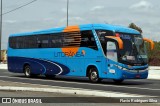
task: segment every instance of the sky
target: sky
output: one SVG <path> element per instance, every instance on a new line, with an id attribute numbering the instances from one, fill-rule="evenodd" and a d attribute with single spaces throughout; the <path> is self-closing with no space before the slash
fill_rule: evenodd
<path id="1" fill-rule="evenodd" d="M 75 25 L 93 23 L 106 23 L 110 24 L 126 26 L 126 27 L 132 22 L 136 24 L 138 26 L 142 28 L 143 32 L 143 36 L 151 39 L 155 41 L 160 41 L 160 26 L 160 8 L 159 3 L 160 5 L 160 0 L 69 0 L 69 25 Z M 16 11 L 9 13 L 10 14 L 3 15 L 2 44 L 2 49 L 6 49 L 8 44 L 8 37 L 10 34 L 17 33 L 34 31 L 51 28 L 58 27 L 66 26 L 66 6 L 67 0 L 37 0 L 37 1 Z M 3 13 L 4 13 L 25 4 L 33 0 L 3 0 Z"/>

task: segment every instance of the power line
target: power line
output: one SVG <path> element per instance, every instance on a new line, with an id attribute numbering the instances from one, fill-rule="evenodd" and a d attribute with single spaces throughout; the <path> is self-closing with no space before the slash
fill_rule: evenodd
<path id="1" fill-rule="evenodd" d="M 5 15 L 12 12 L 24 7 L 38 0 L 33 0 L 23 5 L 11 10 L 4 13 L 1 14 L 4 15 Z"/>

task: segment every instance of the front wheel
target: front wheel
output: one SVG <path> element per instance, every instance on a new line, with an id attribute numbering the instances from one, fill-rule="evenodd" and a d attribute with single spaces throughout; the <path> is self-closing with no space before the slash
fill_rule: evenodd
<path id="1" fill-rule="evenodd" d="M 94 83 L 99 82 L 103 79 L 100 79 L 98 73 L 97 68 L 94 68 L 94 67 L 90 69 L 89 74 L 89 80 Z"/>

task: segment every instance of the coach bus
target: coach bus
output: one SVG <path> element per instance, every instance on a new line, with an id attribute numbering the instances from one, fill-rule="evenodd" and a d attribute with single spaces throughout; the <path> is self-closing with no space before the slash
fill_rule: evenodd
<path id="1" fill-rule="evenodd" d="M 125 27 L 115 25 L 103 24 L 85 24 L 83 25 L 54 28 L 51 29 L 32 32 L 15 34 L 11 34 L 9 38 L 8 51 L 8 71 L 16 73 L 24 73 L 26 77 L 29 77 L 37 75 L 44 75 L 47 77 L 54 77 L 59 75 L 70 76 L 84 77 L 88 77 L 91 82 L 97 82 L 103 79 L 112 79 L 116 82 L 120 83 L 125 79 L 146 79 L 148 76 L 148 59 L 145 44 L 145 42 L 149 42 L 151 51 L 154 47 L 154 44 L 152 40 L 145 38 L 136 30 Z"/>

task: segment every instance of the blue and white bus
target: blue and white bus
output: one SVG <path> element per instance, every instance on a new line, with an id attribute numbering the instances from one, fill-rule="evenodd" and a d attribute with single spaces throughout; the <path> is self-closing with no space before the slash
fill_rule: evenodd
<path id="1" fill-rule="evenodd" d="M 75 76 L 88 77 L 91 82 L 97 82 L 103 79 L 112 79 L 116 82 L 121 82 L 125 79 L 146 79 L 148 76 L 148 59 L 145 44 L 145 40 L 151 44 L 151 49 L 153 49 L 154 45 L 153 41 L 143 37 L 138 31 L 125 27 L 113 25 L 105 24 L 86 24 L 84 25 L 72 26 L 56 28 L 51 29 L 32 32 L 23 33 L 15 34 L 11 34 L 9 38 L 8 51 L 8 71 L 16 73 L 24 73 L 26 77 L 30 77 L 36 75 L 44 75 L 47 77 L 54 77 L 59 75 L 70 76 Z"/>

